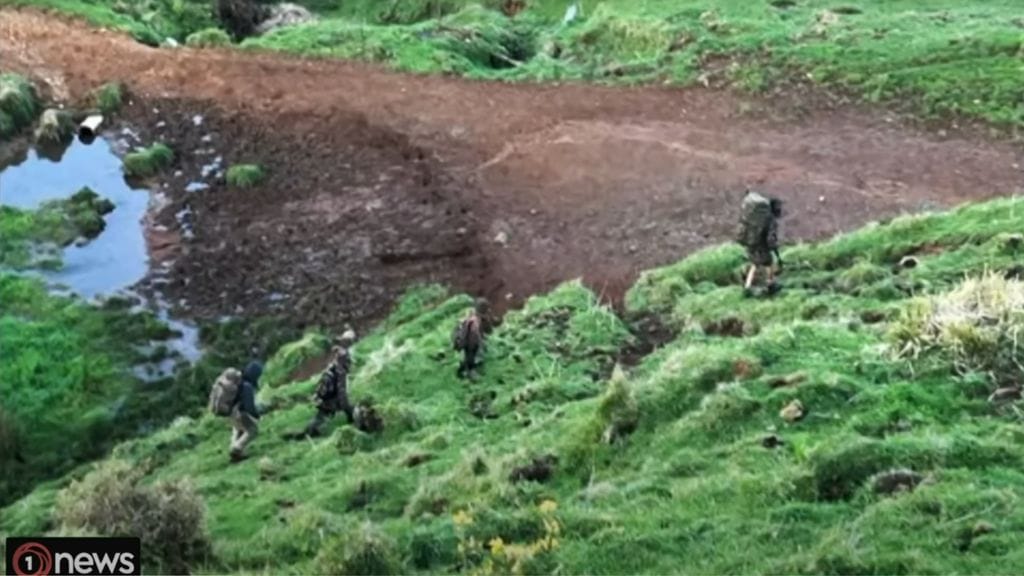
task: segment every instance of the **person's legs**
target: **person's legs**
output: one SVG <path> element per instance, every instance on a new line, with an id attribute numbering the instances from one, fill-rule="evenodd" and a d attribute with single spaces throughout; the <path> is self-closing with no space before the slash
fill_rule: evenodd
<path id="1" fill-rule="evenodd" d="M 479 348 L 475 346 L 471 346 L 466 348 L 466 354 L 467 372 L 472 373 L 472 371 L 476 369 L 477 365 L 477 359 Z"/>
<path id="2" fill-rule="evenodd" d="M 327 411 L 322 408 L 318 408 L 312 419 L 305 429 L 304 435 L 308 436 L 317 437 L 321 434 L 320 427 L 326 422 L 330 415 Z"/>
<path id="3" fill-rule="evenodd" d="M 255 419 L 248 414 L 238 411 L 234 417 L 236 430 L 238 436 L 233 440 L 231 453 L 233 459 L 240 459 L 244 458 L 245 449 L 252 441 L 256 436 L 258 432 L 258 425 Z"/>
<path id="4" fill-rule="evenodd" d="M 745 282 L 744 287 L 745 290 L 749 290 L 751 287 L 756 277 L 757 268 L 757 264 L 751 264 L 748 271 Z"/>

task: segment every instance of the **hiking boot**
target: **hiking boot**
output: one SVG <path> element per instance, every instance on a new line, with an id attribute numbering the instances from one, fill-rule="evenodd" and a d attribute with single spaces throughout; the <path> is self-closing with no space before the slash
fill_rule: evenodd
<path id="1" fill-rule="evenodd" d="M 232 452 L 229 458 L 231 464 L 238 463 L 248 459 L 248 455 Z"/>

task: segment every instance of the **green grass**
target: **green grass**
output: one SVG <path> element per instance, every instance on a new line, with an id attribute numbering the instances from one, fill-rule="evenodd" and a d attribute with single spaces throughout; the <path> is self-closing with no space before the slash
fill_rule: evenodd
<path id="1" fill-rule="evenodd" d="M 218 28 L 208 28 L 190 34 L 185 40 L 185 44 L 190 47 L 200 48 L 219 47 L 228 46 L 232 44 L 230 36 L 224 31 Z"/>
<path id="2" fill-rule="evenodd" d="M 174 153 L 169 147 L 162 143 L 157 143 L 150 146 L 128 154 L 123 158 L 123 170 L 127 176 L 141 178 L 152 177 L 170 166 L 174 160 Z"/>
<path id="3" fill-rule="evenodd" d="M 73 299 L 49 296 L 38 280 L 0 274 L 0 347 L 5 351 L 0 370 L 0 419 L 8 422 L 6 436 L 0 442 L 12 448 L 0 457 L 5 472 L 0 480 L 0 501 L 7 502 L 14 496 L 24 493 L 38 480 L 60 474 L 82 461 L 102 454 L 116 439 L 125 437 L 125 429 L 138 424 L 138 420 L 129 417 L 134 387 L 128 368 L 142 357 L 132 348 L 135 343 L 165 336 L 165 329 L 149 314 L 134 315 L 117 308 L 93 308 Z"/>
<path id="4" fill-rule="evenodd" d="M 737 280 L 743 257 L 736 247 L 714 248 L 645 275 L 628 294 L 625 319 L 660 318 L 677 335 L 634 365 L 614 370 L 618 357 L 644 337 L 577 282 L 566 284 L 509 313 L 489 337 L 482 374 L 473 382 L 457 380 L 449 331 L 472 301 L 428 286 L 403 298 L 390 318 L 356 344 L 350 389 L 354 400 L 372 399 L 385 420 L 384 432 L 369 436 L 335 419 L 324 438 L 287 442 L 281 435 L 302 428 L 314 412 L 308 400 L 316 380 L 288 381 L 295 367 L 324 350 L 322 337 L 312 332 L 271 359 L 259 402 L 268 408 L 248 462 L 226 466 L 227 421 L 203 414 L 117 446 L 112 456 L 144 471 L 148 483 L 189 477 L 204 500 L 215 555 L 193 572 L 301 572 L 371 565 L 418 573 L 467 571 L 511 564 L 510 557 L 481 546 L 498 538 L 532 571 L 574 573 L 1014 573 L 1024 554 L 1017 544 L 1024 535 L 1024 472 L 1020 411 L 985 400 L 996 384 L 986 373 L 953 371 L 955 356 L 940 348 L 914 360 L 901 359 L 890 346 L 890 330 L 920 296 L 947 294 L 967 275 L 1019 273 L 1020 245 L 1007 237 L 1024 226 L 1024 200 L 1006 198 L 942 213 L 903 217 L 821 243 L 788 247 L 784 290 L 774 298 L 744 298 Z M 0 512 L 0 533 L 40 533 L 52 525 L 52 503 L 67 479 L 45 485 Z M 872 490 L 874 475 L 895 468 L 910 468 L 926 478 L 913 492 L 884 495 Z M 513 470 L 549 453 L 559 458 L 552 477 L 545 483 L 509 481 Z M 745 337 L 718 336 L 702 326 L 730 317 L 749 327 Z M 797 398 L 807 410 L 805 419 L 787 424 L 778 412 Z M 536 546 L 552 528 L 544 519 L 558 521 L 558 545 L 549 551 Z M 913 270 L 894 267 L 909 252 L 920 260 Z M 621 427 L 616 443 L 601 440 L 609 425 Z M 537 512 L 546 499 L 558 504 L 548 518 Z M 777 449 L 761 446 L 769 433 L 784 441 Z"/>
<path id="5" fill-rule="evenodd" d="M 124 96 L 124 89 L 123 85 L 117 82 L 109 82 L 99 87 L 93 94 L 93 99 L 96 106 L 103 114 L 108 115 L 114 114 L 120 109 L 123 104 Z"/>
<path id="6" fill-rule="evenodd" d="M 82 18 L 97 26 L 122 29 L 128 32 L 141 42 L 154 46 L 159 45 L 168 37 L 182 42 L 189 34 L 213 26 L 215 22 L 208 2 L 193 0 L 0 0 L 0 6 L 29 6 L 66 13 Z"/>
<path id="7" fill-rule="evenodd" d="M 803 0 L 783 9 L 763 0 L 603 0 L 584 3 L 582 16 L 565 25 L 561 20 L 571 0 L 536 0 L 512 19 L 502 14 L 499 0 L 418 0 L 370 1 L 307 0 L 303 3 L 322 16 L 316 23 L 283 29 L 243 42 L 243 47 L 322 57 L 352 58 L 386 63 L 400 70 L 424 73 L 446 73 L 509 81 L 588 81 L 606 83 L 650 83 L 734 85 L 749 91 L 766 93 L 798 83 L 807 83 L 913 112 L 925 118 L 971 118 L 1011 127 L 1024 126 L 1024 110 L 1019 87 L 1024 39 L 1018 2 L 1005 0 L 966 3 L 955 0 L 830 2 L 825 0 Z M 0 4 L 34 5 L 79 15 L 98 25 L 123 28 L 150 45 L 169 37 L 181 40 L 196 32 L 193 42 L 222 36 L 209 29 L 215 24 L 205 3 L 189 0 L 132 0 L 128 2 L 71 0 L 0 0 Z"/>
<path id="8" fill-rule="evenodd" d="M 257 185 L 265 179 L 265 174 L 263 169 L 259 165 L 251 164 L 237 164 L 229 167 L 226 173 L 226 181 L 231 186 L 241 188 L 249 188 Z"/>
<path id="9" fill-rule="evenodd" d="M 7 140 L 34 121 L 36 116 L 39 112 L 39 102 L 35 89 L 29 81 L 20 75 L 7 73 L 0 73 L 0 142 Z"/>
<path id="10" fill-rule="evenodd" d="M 539 81 L 578 80 L 617 83 L 655 82 L 732 84 L 756 92 L 796 82 L 807 82 L 875 101 L 896 105 L 927 117 L 965 116 L 1003 125 L 1024 125 L 1024 108 L 1019 93 L 1022 41 L 1018 5 L 1010 0 L 968 4 L 949 0 L 847 3 L 860 11 L 853 15 L 824 0 L 802 1 L 783 11 L 766 2 L 693 0 L 679 2 L 610 0 L 586 4 L 584 17 L 565 26 L 559 21 L 569 1 L 532 2 L 529 9 L 512 20 L 469 2 L 397 2 L 397 17 L 375 3 L 346 3 L 333 11 L 329 5 L 318 6 L 333 17 L 245 42 L 248 47 L 314 55 L 381 61 L 406 71 L 456 73 L 478 78 Z"/>

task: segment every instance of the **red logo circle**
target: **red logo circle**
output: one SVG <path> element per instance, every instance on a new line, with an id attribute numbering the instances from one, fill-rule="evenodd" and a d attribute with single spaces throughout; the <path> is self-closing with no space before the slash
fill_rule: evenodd
<path id="1" fill-rule="evenodd" d="M 52 557 L 50 552 L 46 547 L 39 543 L 35 542 L 28 542 L 18 547 L 14 552 L 12 558 L 14 573 L 19 576 L 49 576 L 52 566 Z M 29 569 L 34 571 L 28 572 L 21 571 L 21 562 L 22 558 L 31 555 L 38 559 L 38 563 L 37 567 L 32 567 L 32 561 L 28 563 Z"/>

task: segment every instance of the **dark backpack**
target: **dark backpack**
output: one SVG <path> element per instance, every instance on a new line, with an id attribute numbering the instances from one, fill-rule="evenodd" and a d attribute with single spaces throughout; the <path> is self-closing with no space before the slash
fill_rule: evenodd
<path id="1" fill-rule="evenodd" d="M 480 331 L 480 319 L 475 314 L 461 321 L 456 327 L 452 336 L 452 342 L 454 350 L 464 350 L 470 347 L 479 346 L 481 338 Z"/>
<path id="2" fill-rule="evenodd" d="M 315 392 L 316 398 L 320 400 L 329 400 L 337 397 L 338 393 L 339 379 L 345 376 L 339 373 L 336 366 L 333 363 L 322 375 Z"/>
<path id="3" fill-rule="evenodd" d="M 737 242 L 747 248 L 756 248 L 766 246 L 774 218 L 770 200 L 754 191 L 746 195 L 742 203 L 740 224 L 737 236 Z"/>

